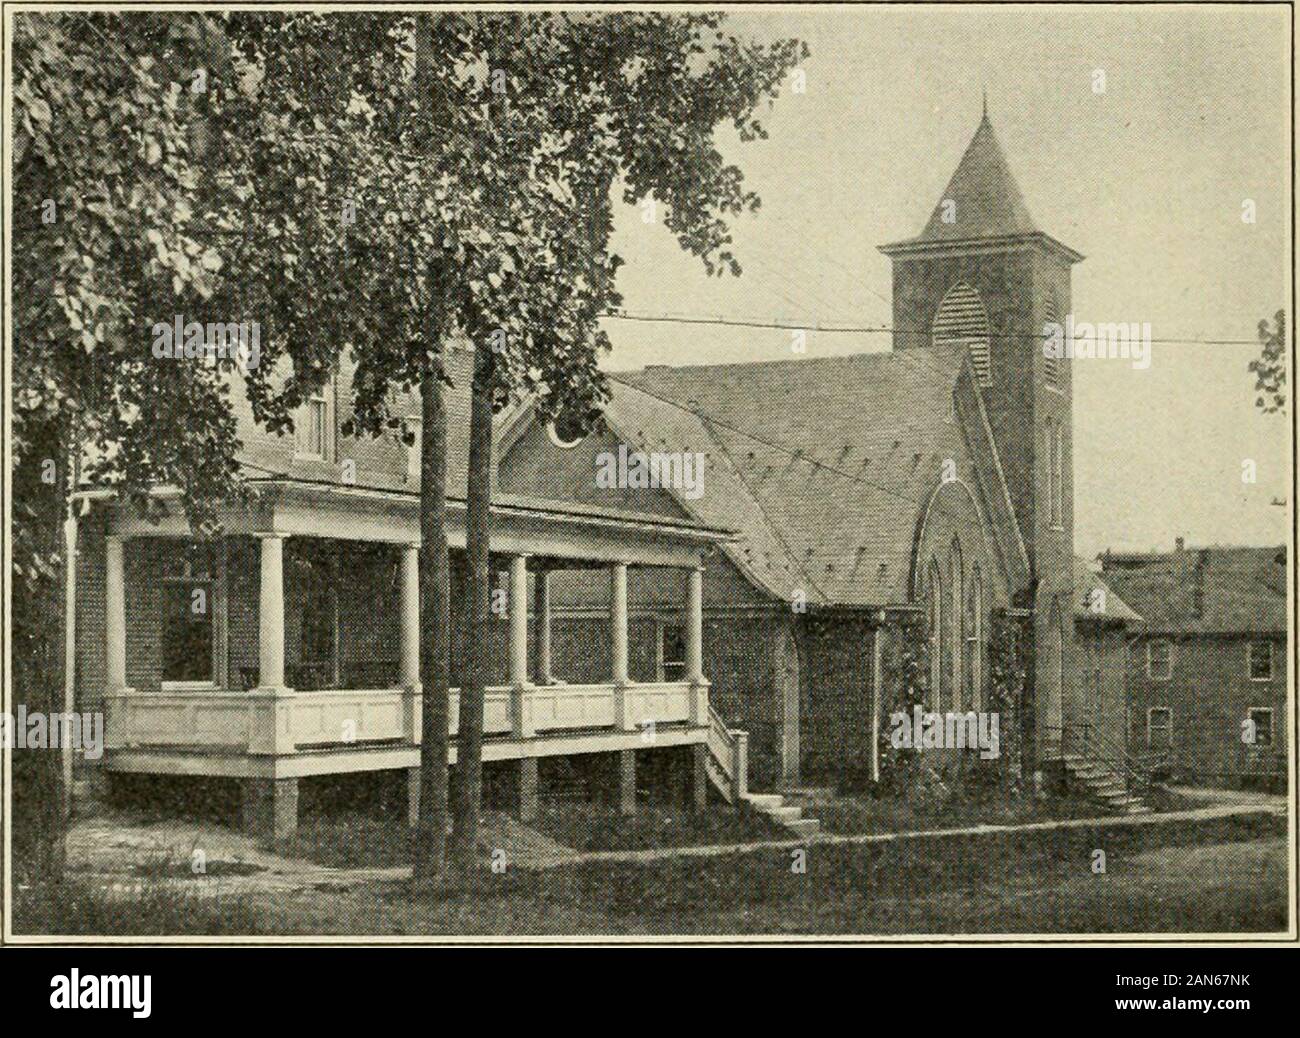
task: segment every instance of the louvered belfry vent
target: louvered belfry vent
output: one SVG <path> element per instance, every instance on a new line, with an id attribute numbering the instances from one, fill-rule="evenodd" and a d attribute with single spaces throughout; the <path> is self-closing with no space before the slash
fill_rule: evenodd
<path id="1" fill-rule="evenodd" d="M 1058 387 L 1060 380 L 1060 359 L 1044 350 L 1044 376 L 1045 384 L 1052 387 Z M 1049 290 L 1044 302 L 1044 309 L 1046 322 L 1059 323 L 1060 316 L 1055 293 Z M 1046 339 L 1046 329 L 1043 335 Z"/>
<path id="2" fill-rule="evenodd" d="M 984 307 L 978 294 L 969 284 L 959 283 L 949 290 L 939 307 L 932 326 L 933 344 L 956 350 L 964 349 L 969 351 L 980 386 L 992 385 L 990 358 L 989 327 Z"/>

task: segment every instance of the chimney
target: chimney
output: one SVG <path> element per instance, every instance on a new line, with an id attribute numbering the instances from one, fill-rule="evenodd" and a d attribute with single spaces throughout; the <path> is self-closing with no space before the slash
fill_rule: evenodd
<path id="1" fill-rule="evenodd" d="M 1181 552 L 1185 549 L 1185 542 L 1184 537 L 1180 536 L 1176 538 L 1175 546 L 1177 551 Z"/>

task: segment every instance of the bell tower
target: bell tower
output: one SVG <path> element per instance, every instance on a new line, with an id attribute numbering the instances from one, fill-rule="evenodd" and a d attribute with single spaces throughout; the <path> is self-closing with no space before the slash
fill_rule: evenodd
<path id="1" fill-rule="evenodd" d="M 985 109 L 980 124 L 920 236 L 880 247 L 893 261 L 893 349 L 970 355 L 1021 535 L 1029 554 L 1033 586 L 1009 590 L 1035 613 L 1035 717 L 1040 758 L 1060 739 L 1063 690 L 1068 687 L 1073 613 L 1072 390 L 1069 360 L 1044 356 L 1044 324 L 1064 321 L 1071 307 L 1071 267 L 1084 257 L 1037 228 L 1028 210 Z"/>

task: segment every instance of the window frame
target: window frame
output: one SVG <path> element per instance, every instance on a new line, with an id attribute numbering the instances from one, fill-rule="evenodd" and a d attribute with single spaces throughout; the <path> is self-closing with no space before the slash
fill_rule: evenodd
<path id="1" fill-rule="evenodd" d="M 1253 706 L 1247 708 L 1247 719 L 1255 723 L 1255 731 L 1256 737 L 1255 742 L 1250 745 L 1252 749 L 1263 746 L 1271 749 L 1275 746 L 1274 711 L 1272 707 Z M 1255 720 L 1255 714 L 1268 714 L 1268 733 L 1269 737 L 1267 742 L 1262 742 L 1259 738 L 1260 726 Z"/>
<path id="2" fill-rule="evenodd" d="M 1247 641 L 1246 649 L 1246 666 L 1248 679 L 1253 682 L 1269 682 L 1274 679 L 1273 654 L 1273 642 L 1268 639 L 1255 639 Z M 1257 677 L 1254 673 L 1254 667 L 1253 650 L 1258 646 L 1262 646 L 1267 649 L 1268 657 L 1268 671 L 1266 675 Z"/>
<path id="3" fill-rule="evenodd" d="M 1146 725 L 1146 749 L 1156 749 L 1173 750 L 1173 715 L 1172 708 L 1168 706 L 1149 706 L 1147 710 Z M 1167 736 L 1165 743 L 1161 745 L 1155 745 L 1152 740 L 1153 726 L 1152 722 L 1154 713 L 1163 712 L 1166 716 L 1166 723 L 1162 726 Z"/>
<path id="4" fill-rule="evenodd" d="M 1174 666 L 1174 643 L 1172 639 L 1166 638 L 1150 638 L 1145 643 L 1145 670 L 1147 679 L 1155 681 L 1166 681 L 1171 680 Z M 1165 670 L 1161 675 L 1153 671 L 1152 648 L 1157 644 L 1164 644 L 1168 648 Z"/>
<path id="5" fill-rule="evenodd" d="M 218 688 L 221 681 L 222 629 L 219 620 L 218 598 L 222 569 L 221 559 L 215 547 L 209 547 L 207 572 L 202 574 L 161 572 L 159 579 L 158 663 L 159 687 L 161 691 L 211 690 Z M 166 646 L 170 615 L 167 597 L 168 589 L 182 587 L 189 589 L 187 599 L 192 600 L 193 588 L 206 588 L 206 621 L 209 629 L 208 677 L 196 679 L 169 679 L 164 676 L 167 663 Z"/>
<path id="6" fill-rule="evenodd" d="M 318 391 L 314 392 L 300 405 L 295 419 L 294 458 L 330 462 L 334 456 L 333 385 L 332 379 L 326 381 Z M 315 405 L 320 405 L 321 417 L 321 452 L 317 453 L 309 449 L 310 437 L 314 426 L 313 415 Z"/>

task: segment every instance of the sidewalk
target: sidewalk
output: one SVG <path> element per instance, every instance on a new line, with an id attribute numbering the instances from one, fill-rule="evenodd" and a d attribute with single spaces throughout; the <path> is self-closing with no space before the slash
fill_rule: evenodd
<path id="1" fill-rule="evenodd" d="M 120 825 L 109 819 L 92 819 L 75 825 L 68 842 L 70 871 L 125 893 L 147 884 L 163 884 L 207 896 L 300 892 L 308 890 L 340 890 L 363 884 L 405 881 L 410 878 L 410 866 L 375 868 L 332 868 L 259 850 L 248 837 L 216 825 L 168 822 L 141 826 Z M 1097 828 L 1125 828 L 1265 813 L 1286 815 L 1286 799 L 1272 796 L 1265 801 L 1221 804 L 1192 810 L 1131 816 L 1107 816 L 1006 825 L 988 825 L 908 832 L 845 835 L 822 833 L 811 838 L 636 850 L 576 852 L 557 845 L 543 849 L 530 840 L 519 844 L 517 858 L 510 847 L 505 848 L 510 865 L 535 871 L 597 862 L 647 864 L 666 860 L 715 857 L 820 846 L 854 845 L 992 834 Z M 259 871 L 239 875 L 145 876 L 138 868 L 161 862 L 190 862 L 195 848 L 203 852 L 207 866 L 235 863 L 256 867 Z M 501 834 L 511 844 L 511 826 L 503 826 Z"/>

